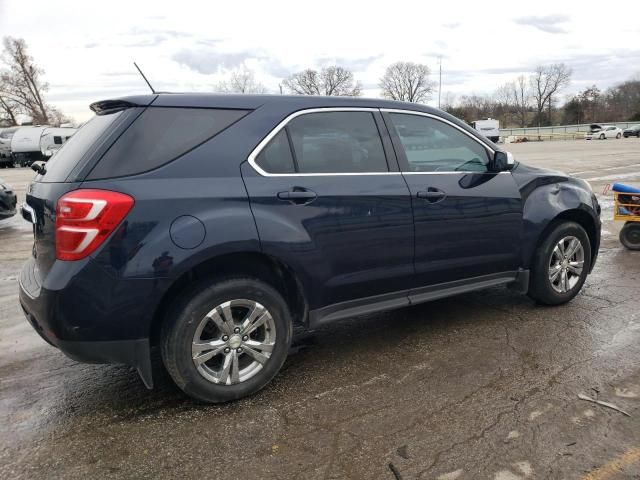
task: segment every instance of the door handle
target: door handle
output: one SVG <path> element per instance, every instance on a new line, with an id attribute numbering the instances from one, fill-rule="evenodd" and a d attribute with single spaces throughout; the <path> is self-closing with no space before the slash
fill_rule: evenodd
<path id="1" fill-rule="evenodd" d="M 284 201 L 288 201 L 295 204 L 307 204 L 311 202 L 317 198 L 317 194 L 310 190 L 298 187 L 294 187 L 294 189 L 277 193 L 277 198 Z"/>
<path id="2" fill-rule="evenodd" d="M 431 203 L 438 203 L 446 198 L 446 193 L 443 191 L 433 187 L 430 187 L 426 190 L 422 191 L 418 191 L 416 195 L 418 199 L 419 198 L 426 200 Z"/>

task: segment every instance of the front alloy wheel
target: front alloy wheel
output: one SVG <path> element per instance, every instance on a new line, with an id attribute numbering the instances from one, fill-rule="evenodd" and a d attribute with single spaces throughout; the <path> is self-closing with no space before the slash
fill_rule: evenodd
<path id="1" fill-rule="evenodd" d="M 559 293 L 566 293 L 575 287 L 580 280 L 583 271 L 584 263 L 584 250 L 579 239 L 573 236 L 568 236 L 561 239 L 554 248 L 549 263 L 549 280 L 553 289 Z"/>
<path id="2" fill-rule="evenodd" d="M 591 245 L 589 237 L 583 227 L 579 223 L 568 221 L 557 221 L 541 241 L 532 260 L 528 295 L 539 303 L 550 305 L 559 305 L 570 301 L 581 290 L 591 266 Z"/>

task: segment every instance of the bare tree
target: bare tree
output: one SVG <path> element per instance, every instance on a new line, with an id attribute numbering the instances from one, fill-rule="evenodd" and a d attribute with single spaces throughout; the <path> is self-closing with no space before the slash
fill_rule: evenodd
<path id="1" fill-rule="evenodd" d="M 527 127 L 527 119 L 528 113 L 531 107 L 531 92 L 529 83 L 524 75 L 520 75 L 516 80 L 517 81 L 511 83 L 513 105 L 520 127 Z"/>
<path id="2" fill-rule="evenodd" d="M 35 64 L 33 59 L 28 53 L 26 42 L 22 39 L 5 37 L 3 41 L 4 51 L 1 59 L 6 68 L 0 73 L 0 94 L 5 100 L 19 106 L 24 112 L 32 117 L 34 123 L 41 124 L 49 124 L 49 108 L 44 99 L 43 94 L 48 88 L 48 84 L 44 82 L 40 78 L 44 71 Z"/>
<path id="3" fill-rule="evenodd" d="M 562 63 L 545 66 L 538 66 L 531 78 L 531 84 L 536 105 L 538 126 L 541 126 L 544 109 L 548 105 L 549 116 L 547 121 L 552 122 L 551 116 L 553 101 L 553 96 L 569 84 L 571 78 L 572 70 Z"/>
<path id="4" fill-rule="evenodd" d="M 263 84 L 262 84 L 256 80 L 254 72 L 249 69 L 245 66 L 244 66 L 232 72 L 229 79 L 220 83 L 216 86 L 216 90 L 225 93 L 259 94 L 266 93 L 266 89 Z"/>
<path id="5" fill-rule="evenodd" d="M 283 80 L 282 85 L 291 93 L 302 95 L 350 96 L 361 96 L 361 84 L 355 80 L 352 72 L 340 66 L 329 66 L 321 69 L 320 71 L 309 69 L 293 74 L 288 78 Z"/>
<path id="6" fill-rule="evenodd" d="M 434 83 L 429 78 L 430 70 L 427 65 L 410 62 L 398 62 L 388 66 L 381 80 L 379 85 L 382 91 L 382 95 L 386 98 L 403 101 L 422 103 L 429 100 L 434 89 Z"/>
<path id="7" fill-rule="evenodd" d="M 1 92 L 5 90 L 2 85 L 2 81 L 0 78 L 0 124 L 6 124 L 4 125 L 14 126 L 18 124 L 17 116 L 20 112 L 20 106 L 11 99 L 7 97 L 3 97 Z"/>

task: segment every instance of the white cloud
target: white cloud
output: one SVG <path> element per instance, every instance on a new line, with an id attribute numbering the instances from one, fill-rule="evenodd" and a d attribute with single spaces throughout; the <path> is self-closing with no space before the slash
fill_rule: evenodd
<path id="1" fill-rule="evenodd" d="M 613 9 L 596 10 L 581 1 L 539 0 L 525 11 L 510 1 L 493 2 L 459 1 L 454 5 L 449 2 L 399 1 L 383 4 L 327 0 L 320 5 L 291 1 L 197 2 L 192 0 L 141 2 L 113 0 L 99 7 L 93 2 L 74 0 L 55 2 L 43 0 L 0 0 L 0 34 L 24 37 L 51 87 L 48 96 L 51 102 L 81 121 L 90 115 L 88 104 L 100 99 L 149 91 L 131 63 L 136 60 L 157 90 L 180 91 L 210 91 L 228 69 L 244 64 L 256 71 L 257 79 L 275 93 L 282 78 L 300 69 L 337 62 L 353 69 L 368 95 L 378 95 L 377 82 L 388 64 L 402 59 L 427 63 L 436 75 L 439 55 L 443 57 L 443 91 L 458 95 L 493 91 L 500 83 L 532 70 L 536 64 L 563 61 L 574 69 L 573 90 L 595 83 L 602 89 L 637 73 L 640 47 L 636 47 L 640 29 L 636 18 Z"/>

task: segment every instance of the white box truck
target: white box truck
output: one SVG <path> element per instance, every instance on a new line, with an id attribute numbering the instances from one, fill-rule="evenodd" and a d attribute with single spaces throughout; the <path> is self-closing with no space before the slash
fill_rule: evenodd
<path id="1" fill-rule="evenodd" d="M 499 121 L 491 118 L 481 120 L 477 120 L 472 123 L 473 128 L 475 129 L 490 140 L 495 143 L 499 141 L 500 136 L 499 125 Z"/>

